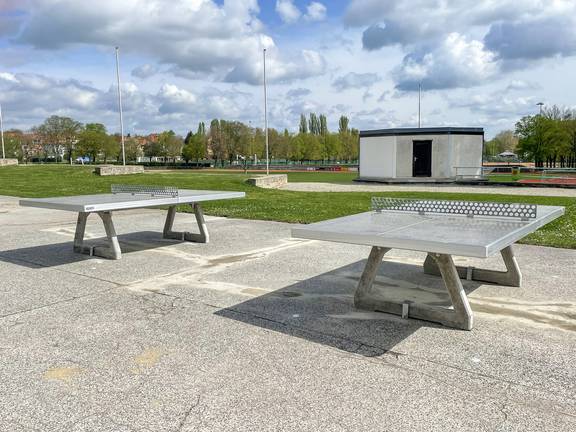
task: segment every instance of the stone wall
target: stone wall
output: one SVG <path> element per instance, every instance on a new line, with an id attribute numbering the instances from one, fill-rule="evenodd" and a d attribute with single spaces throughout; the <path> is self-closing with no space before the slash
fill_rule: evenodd
<path id="1" fill-rule="evenodd" d="M 251 178 L 247 180 L 248 184 L 263 188 L 280 188 L 288 183 L 288 179 L 286 174 L 278 174 L 276 175 L 272 175 L 262 176 Z"/>
<path id="2" fill-rule="evenodd" d="M 0 166 L 17 165 L 18 165 L 18 160 L 16 159 L 11 159 L 5 158 L 7 159 L 0 158 Z"/>
<path id="3" fill-rule="evenodd" d="M 95 167 L 95 173 L 101 176 L 122 175 L 135 174 L 139 174 L 144 172 L 144 167 L 141 165 L 125 165 L 127 166 L 119 165 L 104 165 Z"/>

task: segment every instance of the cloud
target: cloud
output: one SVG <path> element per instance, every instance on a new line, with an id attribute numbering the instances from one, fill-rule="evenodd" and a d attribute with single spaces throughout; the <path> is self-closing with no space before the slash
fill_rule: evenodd
<path id="1" fill-rule="evenodd" d="M 514 91 L 518 91 L 533 90 L 540 89 L 540 85 L 537 83 L 533 82 L 529 82 L 521 80 L 512 80 L 509 84 L 509 85 L 503 90 L 507 92 Z"/>
<path id="2" fill-rule="evenodd" d="M 221 3 L 214 0 L 132 0 L 128 1 L 102 0 L 95 2 L 79 2 L 75 0 L 31 0 L 31 10 L 28 18 L 15 42 L 43 50 L 56 50 L 77 45 L 92 45 L 111 49 L 118 44 L 124 53 L 144 55 L 161 64 L 168 65 L 168 70 L 179 71 L 180 75 L 197 74 L 216 80 L 244 80 L 254 84 L 254 65 L 261 61 L 262 48 L 274 46 L 274 41 L 263 32 L 263 26 L 258 17 L 259 10 L 257 0 L 227 1 Z M 274 69 L 289 71 L 283 74 L 279 72 L 272 74 L 282 80 L 305 78 L 321 70 L 310 65 L 311 56 L 302 52 L 294 56 L 284 56 L 276 49 L 274 61 Z M 295 71 L 293 67 L 301 67 L 301 72 Z"/>
<path id="3" fill-rule="evenodd" d="M 464 97 L 460 96 L 451 96 L 447 98 L 448 103 L 450 107 L 460 109 L 464 108 L 469 110 L 474 113 L 480 114 L 489 119 L 510 118 L 517 119 L 525 115 L 534 114 L 537 110 L 536 103 L 540 100 L 532 96 L 511 96 L 506 93 L 506 88 L 495 92 L 485 93 L 468 94 Z"/>
<path id="4" fill-rule="evenodd" d="M 300 10 L 295 6 L 292 0 L 277 0 L 276 5 L 276 11 L 279 15 L 283 22 L 290 24 L 296 22 L 300 18 L 301 14 Z"/>
<path id="5" fill-rule="evenodd" d="M 364 27 L 362 34 L 362 47 L 369 52 L 387 47 L 396 46 L 408 53 L 399 67 L 397 88 L 414 88 L 414 83 L 407 83 L 405 78 L 415 74 L 429 77 L 432 88 L 449 88 L 482 84 L 481 78 L 495 79 L 494 67 L 504 74 L 513 70 L 523 69 L 538 60 L 558 56 L 566 57 L 576 55 L 576 2 L 572 0 L 557 0 L 546 2 L 539 0 L 473 0 L 445 1 L 415 0 L 407 1 L 351 0 L 344 17 L 344 22 L 351 27 Z M 446 53 L 446 41 L 455 33 L 470 41 L 467 48 L 450 54 Z M 462 66 L 467 60 L 482 67 L 478 72 Z M 458 67 L 453 73 L 440 65 L 445 58 L 448 65 Z M 474 61 L 469 54 L 474 51 L 480 55 L 479 61 Z M 431 69 L 444 69 L 445 79 Z"/>
<path id="6" fill-rule="evenodd" d="M 543 19 L 520 22 L 501 22 L 492 24 L 484 39 L 485 44 L 487 48 L 497 53 L 501 59 L 540 59 L 558 55 L 567 56 L 576 54 L 576 21 L 575 17 L 556 16 Z"/>
<path id="7" fill-rule="evenodd" d="M 326 17 L 327 9 L 322 3 L 316 2 L 311 2 L 307 7 L 307 12 L 304 18 L 309 21 L 323 21 Z"/>
<path id="8" fill-rule="evenodd" d="M 132 70 L 131 75 L 136 77 L 138 78 L 145 79 L 150 77 L 158 73 L 159 69 L 157 66 L 149 64 L 144 64 Z"/>
<path id="9" fill-rule="evenodd" d="M 332 83 L 333 87 L 340 91 L 356 88 L 364 88 L 369 87 L 376 83 L 376 82 L 380 81 L 380 77 L 374 73 L 364 73 L 360 74 L 352 72 L 338 78 Z"/>
<path id="10" fill-rule="evenodd" d="M 308 89 L 304 88 L 295 88 L 290 90 L 286 93 L 286 97 L 291 98 L 298 98 L 309 95 L 313 92 L 312 91 Z"/>
<path id="11" fill-rule="evenodd" d="M 271 50 L 267 50 L 266 67 L 267 78 L 268 82 L 287 83 L 299 79 L 322 74 L 326 71 L 326 61 L 317 51 L 302 50 L 299 56 L 294 58 L 290 61 L 283 61 L 279 58 L 276 50 L 272 46 Z M 231 70 L 225 78 L 226 82 L 245 82 L 251 84 L 258 84 L 262 83 L 263 75 L 263 60 L 260 58 L 252 63 L 242 63 Z"/>
<path id="12" fill-rule="evenodd" d="M 84 123 L 91 122 L 103 122 L 112 132 L 118 129 L 117 90 L 114 85 L 105 90 L 99 89 L 90 84 L 71 79 L 58 79 L 37 74 L 0 72 L 0 101 L 4 110 L 6 128 L 28 129 L 43 122 L 50 115 L 70 116 Z M 252 95 L 239 91 L 223 91 L 212 87 L 208 87 L 197 93 L 170 83 L 163 84 L 156 93 L 143 91 L 133 83 L 127 82 L 123 84 L 123 106 L 127 133 L 148 133 L 154 131 L 169 129 L 182 133 L 199 121 L 208 121 L 213 118 L 238 119 L 247 122 L 251 119 L 259 117 L 261 107 L 252 101 Z"/>
<path id="13" fill-rule="evenodd" d="M 448 35 L 440 45 L 430 51 L 414 52 L 407 55 L 393 73 L 396 83 L 396 89 L 403 91 L 413 91 L 417 89 L 420 82 L 426 90 L 437 89 L 443 89 L 461 87 L 469 87 L 480 84 L 497 75 L 499 69 L 494 54 L 486 50 L 482 42 L 475 40 L 470 40 L 456 32 Z"/>

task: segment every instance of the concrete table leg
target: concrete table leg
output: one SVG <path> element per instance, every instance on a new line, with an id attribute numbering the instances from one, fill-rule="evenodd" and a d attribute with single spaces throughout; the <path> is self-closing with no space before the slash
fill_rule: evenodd
<path id="1" fill-rule="evenodd" d="M 84 240 L 86 224 L 89 213 L 84 212 L 80 212 L 78 215 L 75 234 L 73 248 L 74 252 L 81 253 L 86 253 L 91 254 L 84 249 L 84 244 L 83 240 Z"/>
<path id="2" fill-rule="evenodd" d="M 382 260 L 384 256 L 391 248 L 383 248 L 374 246 L 372 248 L 359 282 L 358 286 L 355 293 L 354 302 L 356 307 L 364 309 L 371 309 L 372 302 L 371 297 L 373 285 L 375 279 Z"/>
<path id="3" fill-rule="evenodd" d="M 122 254 L 113 223 L 111 212 L 98 212 L 99 217 L 102 219 L 106 233 L 108 245 L 104 246 L 95 245 L 91 247 L 84 244 L 85 229 L 87 220 L 90 213 L 79 212 L 74 240 L 74 252 L 85 254 L 92 256 L 98 256 L 111 259 L 120 259 Z"/>
<path id="4" fill-rule="evenodd" d="M 448 323 L 448 325 L 466 330 L 471 330 L 473 326 L 473 314 L 456 268 L 453 261 L 452 256 L 441 254 L 429 254 L 435 261 L 439 269 L 452 302 L 453 306 L 453 313 L 447 316 L 444 324 Z"/>
<path id="5" fill-rule="evenodd" d="M 473 315 L 453 261 L 451 255 L 430 254 L 441 274 L 452 303 L 452 308 L 432 306 L 410 302 L 400 303 L 396 301 L 392 301 L 384 296 L 382 292 L 373 288 L 378 269 L 385 254 L 390 250 L 389 248 L 373 247 L 359 282 L 354 298 L 355 307 L 361 309 L 391 313 L 405 317 L 437 322 L 449 327 L 467 330 L 471 330 L 473 326 Z"/>
<path id="6" fill-rule="evenodd" d="M 500 252 L 506 267 L 507 271 L 500 271 L 458 266 L 456 268 L 460 278 L 469 280 L 473 280 L 493 283 L 508 286 L 520 287 L 522 283 L 522 275 L 518 264 L 514 254 L 512 246 L 508 246 Z M 428 254 L 424 263 L 424 273 L 435 275 L 440 275 L 440 272 L 434 259 Z"/>
<path id="7" fill-rule="evenodd" d="M 191 203 L 199 229 L 199 233 L 183 232 L 177 232 L 172 230 L 176 213 L 176 206 L 169 207 L 164 227 L 163 234 L 164 238 L 201 243 L 209 243 L 209 236 L 201 205 L 198 203 Z"/>

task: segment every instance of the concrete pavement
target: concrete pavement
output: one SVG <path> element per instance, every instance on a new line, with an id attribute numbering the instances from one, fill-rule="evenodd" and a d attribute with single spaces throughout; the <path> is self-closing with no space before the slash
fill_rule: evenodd
<path id="1" fill-rule="evenodd" d="M 467 332 L 384 314 L 354 310 L 351 297 L 369 248 L 291 239 L 288 224 L 207 217 L 211 244 L 180 243 L 160 237 L 165 212 L 154 210 L 117 212 L 114 219 L 125 253 L 119 262 L 72 254 L 75 214 L 18 207 L 14 198 L 0 198 L 0 430 L 13 431 L 319 431 L 394 431 L 565 431 L 576 430 L 576 294 L 574 287 L 576 251 L 518 245 L 517 256 L 524 273 L 524 287 L 516 288 L 465 282 L 475 314 L 475 330 Z M 442 282 L 421 272 L 422 254 L 394 250 L 383 266 L 376 283 L 399 287 L 411 285 L 432 295 Z M 87 232 L 92 239 L 104 235 L 97 217 L 89 219 Z M 176 229 L 193 226 L 193 215 L 177 214 Z M 498 256 L 480 264 L 499 267 Z"/>

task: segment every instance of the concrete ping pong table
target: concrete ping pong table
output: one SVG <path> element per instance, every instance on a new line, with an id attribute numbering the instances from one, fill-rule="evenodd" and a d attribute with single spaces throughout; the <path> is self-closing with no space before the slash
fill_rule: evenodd
<path id="1" fill-rule="evenodd" d="M 168 211 L 163 231 L 163 237 L 185 241 L 204 243 L 209 242 L 209 236 L 200 202 L 207 201 L 240 198 L 245 197 L 245 192 L 240 192 L 178 189 L 174 187 L 134 185 L 112 185 L 110 194 L 83 195 L 19 200 L 19 205 L 25 206 L 78 212 L 78 216 L 74 240 L 74 251 L 80 253 L 112 259 L 120 259 L 122 254 L 120 246 L 112 219 L 112 211 L 164 206 L 168 206 Z M 84 238 L 87 219 L 91 213 L 96 213 L 103 221 L 107 239 L 107 245 L 88 246 L 84 244 Z M 182 204 L 189 204 L 193 209 L 200 233 L 173 232 L 173 225 L 176 213 L 176 206 Z"/>
<path id="2" fill-rule="evenodd" d="M 355 292 L 354 305 L 360 309 L 385 312 L 440 323 L 450 327 L 471 330 L 473 326 L 473 315 L 460 279 L 475 280 L 510 286 L 521 286 L 522 276 L 512 249 L 513 244 L 525 236 L 564 214 L 564 207 L 503 203 L 456 201 L 415 200 L 374 197 L 371 202 L 373 211 L 292 228 L 292 237 L 373 246 Z M 404 299 L 394 298 L 386 294 L 385 289 L 375 289 L 373 285 L 381 262 L 385 254 L 392 248 L 426 252 L 427 256 L 423 265 L 425 273 L 442 276 L 451 303 L 442 306 L 413 302 L 414 296 L 404 292 Z M 500 252 L 507 271 L 486 270 L 470 267 L 456 267 L 451 255 L 486 258 Z"/>

